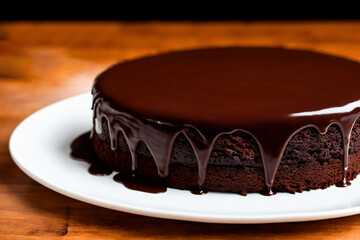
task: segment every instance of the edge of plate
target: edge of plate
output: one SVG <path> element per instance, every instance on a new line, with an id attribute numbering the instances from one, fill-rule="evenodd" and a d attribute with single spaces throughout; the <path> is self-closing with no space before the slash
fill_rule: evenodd
<path id="1" fill-rule="evenodd" d="M 308 213 L 284 214 L 277 214 L 259 215 L 255 216 L 251 215 L 233 216 L 217 214 L 216 215 L 196 214 L 191 214 L 168 210 L 155 210 L 147 208 L 122 204 L 122 206 L 114 205 L 113 203 L 105 201 L 99 201 L 93 197 L 81 194 L 77 194 L 52 184 L 40 178 L 24 167 L 18 159 L 14 150 L 14 142 L 22 128 L 27 122 L 31 118 L 40 112 L 45 111 L 53 106 L 67 101 L 71 101 L 77 98 L 81 98 L 89 95 L 89 93 L 85 93 L 58 101 L 36 111 L 22 121 L 14 130 L 11 135 L 9 142 L 9 150 L 15 164 L 28 176 L 42 185 L 54 191 L 71 198 L 94 205 L 106 208 L 125 212 L 144 216 L 186 221 L 212 223 L 241 224 L 257 224 L 272 223 L 295 222 L 311 221 L 342 217 L 354 215 L 360 213 L 360 206 L 356 207 Z"/>

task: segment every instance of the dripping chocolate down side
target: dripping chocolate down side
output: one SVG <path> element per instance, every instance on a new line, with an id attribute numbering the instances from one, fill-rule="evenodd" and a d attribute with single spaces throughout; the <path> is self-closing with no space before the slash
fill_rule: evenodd
<path id="1" fill-rule="evenodd" d="M 347 170 L 349 145 L 351 130 L 360 112 L 358 84 L 360 73 L 360 64 L 350 60 L 307 51 L 293 50 L 278 48 L 217 48 L 177 52 L 148 57 L 118 64 L 98 76 L 93 87 L 93 97 L 94 121 L 96 134 L 101 134 L 101 122 L 103 118 L 107 119 L 112 150 L 117 149 L 117 138 L 119 131 L 124 135 L 131 154 L 133 171 L 137 168 L 136 149 L 140 140 L 147 145 L 153 156 L 158 169 L 159 176 L 166 177 L 169 171 L 169 162 L 175 138 L 180 134 L 184 134 L 193 148 L 198 163 L 198 185 L 204 184 L 209 157 L 217 137 L 239 130 L 247 133 L 255 139 L 260 149 L 264 169 L 266 186 L 271 189 L 284 150 L 290 138 L 300 130 L 309 127 L 314 127 L 324 135 L 329 126 L 334 124 L 338 125 L 343 135 L 344 169 Z"/>
<path id="2" fill-rule="evenodd" d="M 95 152 L 91 142 L 90 132 L 87 132 L 74 139 L 71 145 L 71 151 L 70 156 L 74 159 L 86 162 L 90 165 L 88 169 L 88 172 L 93 175 L 103 176 L 112 174 L 113 170 L 107 165 L 100 160 Z M 125 187 L 132 190 L 145 192 L 150 193 L 159 193 L 166 192 L 167 188 L 163 184 L 155 183 L 148 182 L 134 175 L 129 175 L 118 173 L 113 177 L 114 181 L 122 183 Z"/>

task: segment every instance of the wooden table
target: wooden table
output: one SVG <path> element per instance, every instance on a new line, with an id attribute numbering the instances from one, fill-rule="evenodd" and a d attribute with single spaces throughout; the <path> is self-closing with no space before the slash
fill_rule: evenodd
<path id="1" fill-rule="evenodd" d="M 0 22 L 0 191 L 0 239 L 54 239 L 58 238 L 75 239 L 116 239 L 120 238 L 147 239 L 178 239 L 182 238 L 199 239 L 216 239 L 221 237 L 255 239 L 284 239 L 297 237 L 304 239 L 358 239 L 360 235 L 360 215 L 330 220 L 300 223 L 253 225 L 228 225 L 197 223 L 151 218 L 114 211 L 94 206 L 71 199 L 46 188 L 26 176 L 13 162 L 8 149 L 8 141 L 13 130 L 26 116 L 43 107 L 58 100 L 89 91 L 95 76 L 111 64 L 123 60 L 171 50 L 210 46 L 247 45 L 254 46 L 280 46 L 313 50 L 343 56 L 360 61 L 360 22 L 171 22 L 165 23 L 155 22 Z"/>

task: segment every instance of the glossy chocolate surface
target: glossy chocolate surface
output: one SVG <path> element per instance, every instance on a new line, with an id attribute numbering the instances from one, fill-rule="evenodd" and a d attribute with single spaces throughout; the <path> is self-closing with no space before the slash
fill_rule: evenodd
<path id="1" fill-rule="evenodd" d="M 305 127 L 312 126 L 324 133 L 331 124 L 338 124 L 344 136 L 344 168 L 346 172 L 350 132 L 354 123 L 360 112 L 360 63 L 342 58 L 308 51 L 277 48 L 257 48 L 235 47 L 192 50 L 162 54 L 125 62 L 115 65 L 98 76 L 92 89 L 95 127 L 97 135 L 101 133 L 100 119 L 106 118 L 109 124 L 110 138 L 113 151 L 117 148 L 117 132 L 123 131 L 132 155 L 133 169 L 136 169 L 136 146 L 139 141 L 144 141 L 150 149 L 158 168 L 159 175 L 165 177 L 168 173 L 169 161 L 174 140 L 179 133 L 183 132 L 192 146 L 197 158 L 199 169 L 199 187 L 204 183 L 208 159 L 215 141 L 219 135 L 239 130 L 249 133 L 259 144 L 263 162 L 267 187 L 271 189 L 282 155 L 288 141 L 296 132 Z M 189 134 L 188 128 L 195 130 L 198 134 Z"/>

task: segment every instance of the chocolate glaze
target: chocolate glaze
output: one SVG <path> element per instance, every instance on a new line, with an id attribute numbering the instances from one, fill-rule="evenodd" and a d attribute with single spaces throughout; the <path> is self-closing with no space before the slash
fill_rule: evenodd
<path id="1" fill-rule="evenodd" d="M 174 140 L 179 133 L 183 132 L 193 148 L 198 162 L 198 182 L 200 188 L 205 180 L 207 163 L 214 143 L 218 136 L 240 130 L 248 133 L 255 139 L 259 146 L 264 167 L 265 183 L 270 193 L 284 149 L 290 138 L 301 129 L 312 126 L 324 135 L 330 125 L 337 124 L 343 133 L 344 161 L 344 177 L 348 164 L 349 141 L 352 127 L 360 112 L 360 95 L 359 90 L 360 64 L 350 60 L 308 51 L 273 48 L 258 48 L 235 47 L 192 50 L 169 53 L 129 61 L 115 65 L 101 74 L 96 79 L 92 90 L 95 128 L 97 134 L 101 134 L 101 119 L 107 119 L 112 149 L 117 149 L 117 132 L 122 131 L 128 144 L 132 157 L 133 170 L 136 170 L 136 148 L 139 141 L 143 141 L 149 148 L 157 165 L 159 176 L 166 177 L 169 171 L 169 164 Z M 198 134 L 189 134 L 188 128 L 195 130 Z"/>

